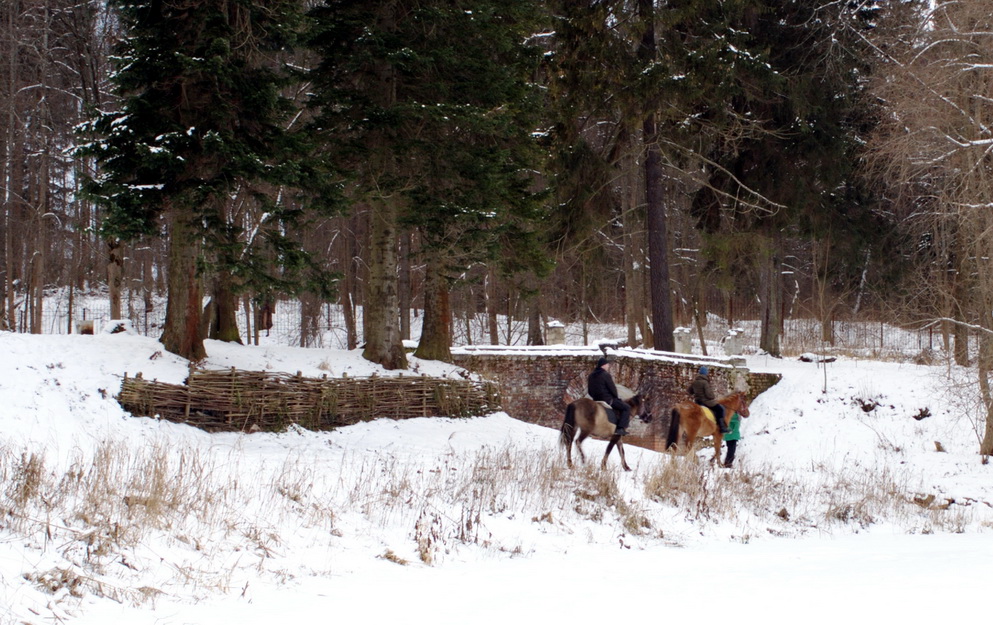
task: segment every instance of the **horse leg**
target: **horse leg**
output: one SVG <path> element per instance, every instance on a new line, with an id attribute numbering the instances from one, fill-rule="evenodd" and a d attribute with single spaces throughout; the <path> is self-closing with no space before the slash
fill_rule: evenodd
<path id="1" fill-rule="evenodd" d="M 619 450 L 621 448 L 620 441 L 620 436 L 615 435 L 610 438 L 606 450 L 601 463 L 601 468 L 606 468 L 607 460 L 610 453 L 616 444 Z"/>
<path id="2" fill-rule="evenodd" d="M 625 471 L 631 471 L 631 468 L 627 465 L 625 456 L 624 447 L 621 441 L 618 436 L 617 449 L 621 459 L 621 463 L 622 467 Z"/>
<path id="3" fill-rule="evenodd" d="M 560 439 L 560 441 L 565 450 L 567 462 L 567 466 L 571 467 L 573 466 L 572 457 L 572 450 L 574 431 L 570 426 L 568 433 L 566 429 L 569 426 L 564 426 Z"/>
<path id="4" fill-rule="evenodd" d="M 723 437 L 719 430 L 714 433 L 713 437 L 715 453 L 714 460 L 718 467 L 722 465 L 720 457 L 722 447 Z"/>
<path id="5" fill-rule="evenodd" d="M 575 408 L 574 404 L 568 404 L 560 435 L 560 443 L 565 449 L 567 460 L 567 466 L 572 467 L 571 449 L 575 435 Z"/>
<path id="6" fill-rule="evenodd" d="M 585 455 L 581 447 L 582 441 L 586 439 L 590 434 L 584 430 L 580 429 L 580 433 L 578 437 L 575 442 L 575 446 L 578 453 L 582 462 L 585 464 L 586 460 Z"/>
<path id="7" fill-rule="evenodd" d="M 668 429 L 665 449 L 668 450 L 674 447 L 679 448 L 679 440 L 681 428 L 681 420 L 680 413 L 677 409 L 673 409 L 670 414 L 670 424 Z"/>
<path id="8" fill-rule="evenodd" d="M 684 455 L 688 455 L 692 453 L 698 432 L 698 426 L 694 424 L 687 424 L 685 430 L 685 447 L 683 451 Z"/>

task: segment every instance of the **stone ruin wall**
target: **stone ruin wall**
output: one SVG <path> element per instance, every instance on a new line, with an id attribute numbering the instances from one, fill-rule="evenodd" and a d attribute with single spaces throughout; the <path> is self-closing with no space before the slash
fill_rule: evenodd
<path id="1" fill-rule="evenodd" d="M 561 427 L 566 405 L 586 393 L 586 379 L 603 353 L 595 347 L 562 349 L 551 346 L 544 348 L 511 349 L 507 348 L 469 347 L 453 350 L 454 363 L 498 384 L 502 409 L 512 417 L 557 429 Z M 610 350 L 615 359 L 612 374 L 616 383 L 649 397 L 652 420 L 646 424 L 633 417 L 625 442 L 656 450 L 663 449 L 672 405 L 687 398 L 687 390 L 701 365 L 707 365 L 714 390 L 718 396 L 741 390 L 746 392 L 750 401 L 779 381 L 780 374 L 750 372 L 740 358 L 722 359 L 659 353 L 645 350 Z"/>

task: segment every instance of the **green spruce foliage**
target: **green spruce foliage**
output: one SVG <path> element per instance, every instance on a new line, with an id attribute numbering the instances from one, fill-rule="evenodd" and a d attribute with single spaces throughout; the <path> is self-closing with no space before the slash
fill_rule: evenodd
<path id="1" fill-rule="evenodd" d="M 182 310 L 170 304 L 164 341 L 167 348 L 190 358 L 203 357 L 196 301 L 184 302 L 183 289 L 197 292 L 206 274 L 215 271 L 227 274 L 227 288 L 260 290 L 267 287 L 285 290 L 299 285 L 299 269 L 306 264 L 305 255 L 285 237 L 286 226 L 302 218 L 304 205 L 293 193 L 302 187 L 332 198 L 334 189 L 312 164 L 300 158 L 307 151 L 302 136 L 289 131 L 293 104 L 282 92 L 292 78 L 283 64 L 303 21 L 296 0 L 238 1 L 112 0 L 125 34 L 118 46 L 114 79 L 120 109 L 101 114 L 87 130 L 98 138 L 84 149 L 97 158 L 100 174 L 87 184 L 87 192 L 106 208 L 102 228 L 107 235 L 129 240 L 143 236 L 167 234 L 174 249 L 170 264 L 169 301 L 182 304 Z M 189 258 L 193 264 L 177 266 L 176 259 Z"/>
<path id="2" fill-rule="evenodd" d="M 863 3 L 822 3 L 811 0 L 738 0 L 705 6 L 688 0 L 685 7 L 692 19 L 675 28 L 679 36 L 669 37 L 669 56 L 690 62 L 682 95 L 689 95 L 683 124 L 673 143 L 700 155 L 705 175 L 690 208 L 706 238 L 711 260 L 726 272 L 749 273 L 758 278 L 760 297 L 767 311 L 763 318 L 763 349 L 778 354 L 778 312 L 785 238 L 797 235 L 817 241 L 823 253 L 813 271 L 821 281 L 831 278 L 841 290 L 858 280 L 863 266 L 865 245 L 886 226 L 874 211 L 875 203 L 858 174 L 859 154 L 873 122 L 873 107 L 865 97 L 871 55 L 865 34 L 872 26 L 876 10 Z M 736 259 L 727 255 L 736 249 L 742 254 Z M 729 273 L 718 280 L 735 279 Z"/>
<path id="3" fill-rule="evenodd" d="M 312 43 L 321 61 L 312 75 L 319 112 L 316 124 L 337 167 L 350 172 L 349 199 L 355 207 L 369 209 L 373 225 L 370 278 L 375 284 L 394 280 L 396 258 L 387 250 L 377 254 L 376 234 L 386 228 L 416 231 L 420 258 L 426 265 L 425 324 L 418 356 L 446 359 L 450 343 L 447 333 L 447 292 L 467 267 L 480 262 L 501 262 L 508 272 L 541 263 L 540 247 L 534 244 L 534 223 L 542 217 L 538 175 L 540 156 L 534 136 L 541 104 L 533 78 L 540 55 L 529 41 L 537 20 L 536 4 L 527 0 L 438 0 L 379 3 L 346 0 L 324 2 L 312 12 L 316 27 Z M 395 309 L 384 318 L 366 316 L 367 358 L 396 365 L 392 340 Z M 372 292 L 385 294 L 378 307 L 395 308 L 389 286 Z"/>

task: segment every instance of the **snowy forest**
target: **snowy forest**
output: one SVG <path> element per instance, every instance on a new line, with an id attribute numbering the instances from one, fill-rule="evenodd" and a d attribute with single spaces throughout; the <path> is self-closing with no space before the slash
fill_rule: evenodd
<path id="1" fill-rule="evenodd" d="M 528 344 L 542 344 L 547 321 L 624 324 L 629 344 L 672 350 L 674 327 L 759 321 L 761 350 L 779 356 L 784 318 L 816 319 L 826 345 L 838 321 L 865 320 L 933 331 L 958 364 L 976 366 L 985 406 L 993 407 L 988 381 L 993 359 L 993 272 L 989 252 L 993 235 L 993 19 L 986 0 L 545 0 L 5 0 L 0 6 L 0 290 L 0 324 L 6 330 L 43 333 L 46 296 L 58 289 L 75 296 L 105 294 L 114 320 L 163 306 L 164 320 L 156 331 L 167 350 L 194 361 L 204 358 L 204 338 L 251 343 L 279 301 L 300 303 L 300 345 L 311 345 L 329 303 L 341 310 L 349 346 L 389 369 L 406 367 L 403 340 L 418 339 L 417 356 L 445 360 L 462 319 L 486 318 L 489 342 L 501 343 L 500 317 L 526 321 Z M 252 320 L 246 336 L 237 314 Z M 410 337 L 414 315 L 423 331 Z"/>

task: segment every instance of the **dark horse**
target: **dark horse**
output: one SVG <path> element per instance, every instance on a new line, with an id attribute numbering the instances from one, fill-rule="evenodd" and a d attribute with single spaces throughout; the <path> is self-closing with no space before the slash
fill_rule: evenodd
<path id="1" fill-rule="evenodd" d="M 606 467 L 607 458 L 615 445 L 620 455 L 622 468 L 626 471 L 631 470 L 626 461 L 621 437 L 615 434 L 616 426 L 608 420 L 605 405 L 585 396 L 572 402 L 567 407 L 563 424 L 561 428 L 560 443 L 566 450 L 567 462 L 572 467 L 571 449 L 577 426 L 580 432 L 574 443 L 582 461 L 586 462 L 581 446 L 582 441 L 591 435 L 598 438 L 610 439 L 600 467 Z M 647 408 L 648 398 L 638 394 L 625 401 L 631 408 L 632 418 L 638 417 L 645 421 L 650 420 Z"/>
<path id="2" fill-rule="evenodd" d="M 667 450 L 674 446 L 678 447 L 681 439 L 680 434 L 685 434 L 685 445 L 684 452 L 688 453 L 693 449 L 696 438 L 713 437 L 715 455 L 714 460 L 720 465 L 720 455 L 723 438 L 720 433 L 711 410 L 688 399 L 673 406 L 666 445 Z M 745 393 L 741 392 L 736 392 L 721 398 L 717 401 L 725 408 L 726 422 L 730 423 L 731 416 L 736 412 L 743 417 L 749 417 L 749 410 Z"/>

